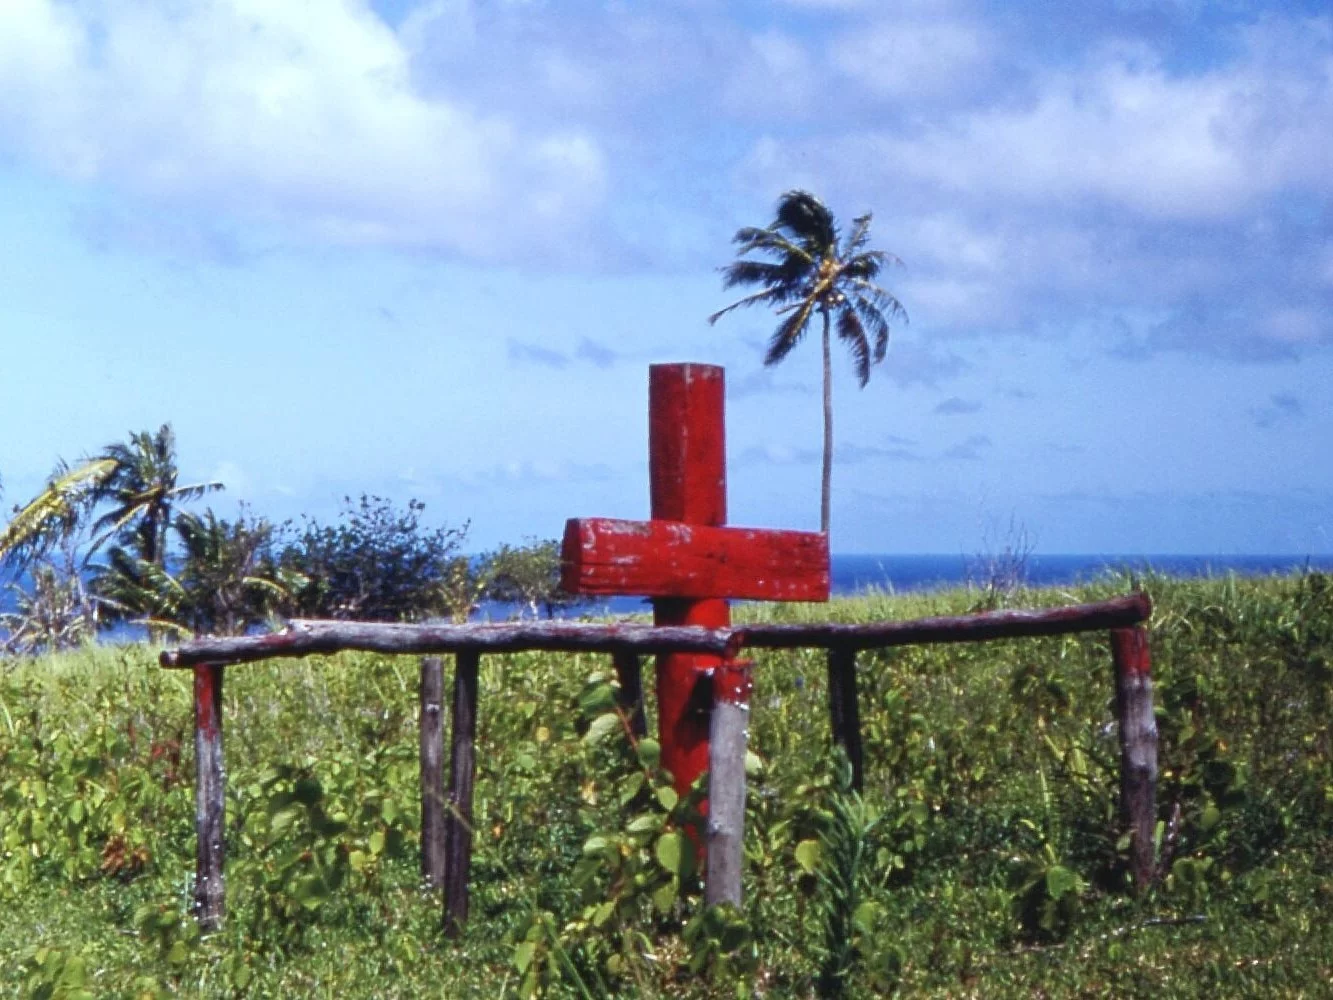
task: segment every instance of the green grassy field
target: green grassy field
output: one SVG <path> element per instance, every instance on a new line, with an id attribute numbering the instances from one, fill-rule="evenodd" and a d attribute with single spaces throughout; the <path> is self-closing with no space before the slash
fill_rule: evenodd
<path id="1" fill-rule="evenodd" d="M 200 939 L 188 914 L 194 854 L 190 675 L 160 670 L 147 648 L 95 649 L 28 662 L 0 662 L 0 991 L 19 996 L 209 997 L 806 996 L 1333 996 L 1333 747 L 1333 580 L 1318 574 L 1274 580 L 1145 581 L 1156 605 L 1151 628 L 1161 747 L 1160 812 L 1165 870 L 1159 887 L 1140 900 L 1128 893 L 1118 820 L 1110 655 L 1104 634 L 865 654 L 859 661 L 867 775 L 863 800 L 841 790 L 843 769 L 829 749 L 824 668 L 817 652 L 777 652 L 756 658 L 744 912 L 705 912 L 678 830 L 691 805 L 666 792 L 650 743 L 632 748 L 619 728 L 596 723 L 610 705 L 610 664 L 595 656 L 530 654 L 483 659 L 471 924 L 461 942 L 443 940 L 438 899 L 418 884 L 416 661 L 358 654 L 234 667 L 227 672 L 225 708 L 228 779 L 228 916 L 222 932 Z M 875 596 L 818 607 L 742 608 L 751 618 L 868 620 L 968 611 L 978 596 L 961 591 L 928 596 Z M 1100 599 L 1129 589 L 1125 579 L 1071 591 L 1026 593 L 1020 605 Z"/>

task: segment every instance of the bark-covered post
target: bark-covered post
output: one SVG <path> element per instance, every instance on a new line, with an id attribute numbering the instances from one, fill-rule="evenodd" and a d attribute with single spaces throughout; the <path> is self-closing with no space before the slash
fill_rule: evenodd
<path id="1" fill-rule="evenodd" d="M 1158 771 L 1158 737 L 1153 706 L 1148 638 L 1144 627 L 1137 626 L 1111 630 L 1111 643 L 1116 674 L 1116 703 L 1121 749 L 1121 811 L 1131 835 L 1130 865 L 1136 891 L 1142 891 L 1152 882 L 1155 874 L 1156 787 Z"/>
<path id="2" fill-rule="evenodd" d="M 223 666 L 215 664 L 202 664 L 194 668 L 195 747 L 196 785 L 195 793 L 197 850 L 194 895 L 194 911 L 202 931 L 213 931 L 220 927 L 225 910 L 225 771 L 222 734 L 222 708 Z"/>
<path id="3" fill-rule="evenodd" d="M 646 721 L 642 691 L 640 662 L 637 654 L 630 652 L 619 652 L 612 655 L 620 689 L 617 698 L 617 707 L 628 720 L 631 731 L 636 740 L 646 736 Z"/>
<path id="4" fill-rule="evenodd" d="M 853 648 L 836 646 L 829 649 L 827 662 L 829 711 L 833 739 L 845 752 L 851 765 L 853 790 L 862 791 L 864 772 L 855 663 L 856 652 Z"/>
<path id="5" fill-rule="evenodd" d="M 475 770 L 475 747 L 480 653 L 464 649 L 456 654 L 452 709 L 451 757 L 448 814 L 445 819 L 445 882 L 443 922 L 446 937 L 459 937 L 468 917 L 470 863 L 473 820 L 472 811 Z"/>
<path id="6" fill-rule="evenodd" d="M 706 902 L 710 905 L 726 902 L 740 907 L 742 897 L 741 880 L 744 856 L 743 851 L 746 780 L 745 766 L 752 685 L 751 663 L 747 661 L 730 661 L 716 667 L 713 679 L 713 699 L 709 738 L 709 794 L 707 827 Z"/>
<path id="7" fill-rule="evenodd" d="M 444 788 L 443 775 L 443 673 L 441 657 L 422 657 L 420 667 L 419 712 L 419 743 L 421 810 L 421 866 L 423 879 L 431 888 L 439 888 L 444 884 L 445 862 Z"/>

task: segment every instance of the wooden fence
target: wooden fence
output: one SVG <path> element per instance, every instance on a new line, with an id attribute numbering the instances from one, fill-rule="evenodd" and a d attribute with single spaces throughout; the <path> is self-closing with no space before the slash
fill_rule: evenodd
<path id="1" fill-rule="evenodd" d="M 856 678 L 857 651 L 913 644 L 969 642 L 1106 630 L 1110 632 L 1121 748 L 1121 811 L 1131 835 L 1131 868 L 1137 888 L 1153 879 L 1157 748 L 1145 623 L 1152 609 L 1142 593 L 1107 601 L 1046 610 L 1015 610 L 897 622 L 745 625 L 717 630 L 691 626 L 606 625 L 560 622 L 438 626 L 294 620 L 285 631 L 265 636 L 199 639 L 161 653 L 164 668 L 194 668 L 197 863 L 194 902 L 196 917 L 206 930 L 219 927 L 225 911 L 225 772 L 223 754 L 222 686 L 225 667 L 264 659 L 353 650 L 422 655 L 420 688 L 421 862 L 424 879 L 443 890 L 445 934 L 458 935 L 467 919 L 480 655 L 534 650 L 599 652 L 611 655 L 620 681 L 619 706 L 636 736 L 646 733 L 639 665 L 642 654 L 678 652 L 711 653 L 725 658 L 712 677 L 713 714 L 709 764 L 711 804 L 706 843 L 706 899 L 739 902 L 750 664 L 736 658 L 743 649 L 822 648 L 827 652 L 829 706 L 832 734 L 852 763 L 854 787 L 861 788 L 864 772 Z M 447 790 L 444 783 L 443 654 L 454 654 L 455 668 L 450 713 L 451 749 Z"/>

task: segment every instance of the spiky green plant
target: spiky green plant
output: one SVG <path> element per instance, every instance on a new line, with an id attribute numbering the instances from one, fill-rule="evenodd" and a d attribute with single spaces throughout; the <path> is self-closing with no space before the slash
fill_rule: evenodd
<path id="1" fill-rule="evenodd" d="M 880 812 L 851 787 L 850 767 L 844 766 L 839 788 L 831 795 L 819 837 L 822 862 L 817 873 L 819 884 L 817 912 L 822 924 L 823 937 L 816 989 L 822 998 L 839 998 L 847 995 L 850 977 L 862 956 L 864 940 L 872 930 L 876 908 L 864 892 L 872 853 L 872 838 L 882 819 Z"/>

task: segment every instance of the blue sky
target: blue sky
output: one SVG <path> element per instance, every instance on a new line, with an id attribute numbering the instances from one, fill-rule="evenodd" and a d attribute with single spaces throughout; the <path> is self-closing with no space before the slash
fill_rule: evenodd
<path id="1" fill-rule="evenodd" d="M 708 327 L 705 317 L 728 302 L 717 275 L 737 226 L 766 223 L 781 191 L 806 186 L 845 219 L 873 209 L 875 243 L 905 260 L 885 281 L 911 314 L 867 388 L 857 390 L 845 355 L 835 359 L 834 551 L 970 553 L 1015 518 L 1044 552 L 1333 553 L 1333 17 L 1325 4 L 1126 0 L 1104 4 L 807 0 L 557 3 L 538 0 L 5 0 L 0 8 L 0 470 L 6 505 L 35 493 L 54 464 L 168 420 L 176 427 L 184 476 L 225 480 L 224 515 L 241 499 L 273 518 L 334 514 L 344 493 L 424 499 L 431 520 L 472 523 L 473 546 L 558 533 L 568 515 L 646 516 L 646 365 L 695 360 L 727 366 L 731 521 L 808 529 L 818 525 L 819 372 L 815 337 L 774 370 L 760 364 L 772 317 L 752 310 Z"/>

